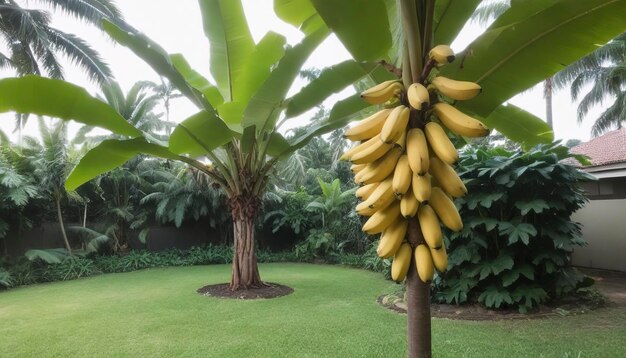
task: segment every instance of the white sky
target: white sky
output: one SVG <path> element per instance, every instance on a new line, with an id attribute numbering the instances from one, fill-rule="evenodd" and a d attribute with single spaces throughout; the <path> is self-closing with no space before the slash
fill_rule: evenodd
<path id="1" fill-rule="evenodd" d="M 164 0 L 118 0 L 117 3 L 128 22 L 158 43 L 170 53 L 183 53 L 195 70 L 209 77 L 209 45 L 203 31 L 197 1 L 193 0 L 168 1 Z M 142 80 L 151 80 L 158 83 L 159 78 L 154 71 L 129 50 L 112 42 L 100 30 L 64 16 L 56 15 L 52 24 L 64 31 L 77 34 L 95 47 L 110 65 L 117 80 L 126 91 L 136 82 Z M 586 140 L 590 138 L 590 129 L 594 119 L 601 111 L 600 107 L 593 109 L 580 127 L 576 122 L 576 103 L 572 103 L 568 89 L 555 93 L 553 100 L 554 124 L 557 139 L 565 139 L 576 138 Z M 284 34 L 290 44 L 296 44 L 302 37 L 298 30 L 278 19 L 272 10 L 272 0 L 243 0 L 244 7 L 254 39 L 257 41 L 269 30 Z M 322 68 L 349 59 L 350 55 L 336 37 L 331 36 L 315 52 L 304 67 Z M 542 86 L 538 87 L 513 98 L 511 102 L 542 118 L 545 118 L 545 103 L 542 98 Z M 89 82 L 85 75 L 75 67 L 67 64 L 65 68 L 66 80 L 85 87 L 93 94 L 98 92 L 97 86 Z M 171 117 L 173 121 L 180 122 L 196 111 L 195 107 L 183 99 L 173 101 Z M 458 52 L 480 34 L 481 29 L 477 26 L 469 25 L 463 31 L 463 35 L 452 44 L 453 48 Z M 11 115 L 0 115 L 0 128 L 9 134 L 15 128 Z M 287 127 L 297 126 L 306 123 L 309 113 L 290 123 Z M 349 89 L 331 98 L 328 104 L 346 96 L 352 91 Z M 36 133 L 35 121 L 30 121 L 25 131 L 27 134 Z M 12 76 L 12 72 L 0 71 L 0 77 Z M 292 89 L 292 94 L 302 84 L 297 82 Z M 39 6 L 38 2 L 30 0 L 31 7 Z M 18 3 L 26 4 L 29 0 L 22 0 Z M 78 129 L 75 124 L 72 129 Z"/>

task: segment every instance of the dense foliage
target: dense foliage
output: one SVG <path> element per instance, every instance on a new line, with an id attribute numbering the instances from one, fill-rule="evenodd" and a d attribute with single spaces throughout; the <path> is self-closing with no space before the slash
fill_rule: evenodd
<path id="1" fill-rule="evenodd" d="M 22 258 L 6 268 L 0 267 L 0 289 L 47 282 L 71 280 L 100 274 L 126 272 L 149 268 L 162 267 L 185 266 L 217 264 L 226 264 L 232 262 L 232 246 L 210 244 L 185 250 L 172 249 L 156 252 L 140 250 L 131 252 L 125 255 L 95 255 L 67 257 L 55 263 L 49 263 L 39 258 L 30 259 Z M 388 277 L 388 265 L 381 264 L 375 253 L 375 247 L 362 254 L 345 253 L 333 255 L 335 263 L 384 273 Z M 308 262 L 307 258 L 300 257 L 296 250 L 277 252 L 266 250 L 260 250 L 258 254 L 259 262 L 265 263 L 274 262 Z"/>
<path id="2" fill-rule="evenodd" d="M 449 254 L 449 270 L 433 284 L 436 301 L 451 303 L 479 302 L 490 308 L 516 307 L 523 312 L 535 307 L 540 303 L 573 291 L 588 282 L 570 264 L 570 254 L 574 248 L 585 244 L 581 237 L 581 225 L 570 220 L 571 214 L 582 207 L 586 200 L 578 183 L 591 178 L 564 161 L 573 159 L 565 147 L 555 145 L 541 146 L 527 152 L 507 150 L 482 146 L 470 148 L 462 156 L 459 164 L 469 192 L 467 196 L 457 201 L 465 226 L 460 233 L 448 233 L 446 243 Z"/>

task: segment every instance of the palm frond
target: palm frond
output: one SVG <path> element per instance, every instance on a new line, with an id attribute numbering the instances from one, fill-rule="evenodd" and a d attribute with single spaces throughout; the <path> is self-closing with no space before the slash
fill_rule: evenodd
<path id="1" fill-rule="evenodd" d="M 621 128 L 626 120 L 626 93 L 622 92 L 612 104 L 602 113 L 600 115 L 592 127 L 592 136 L 598 136 L 610 130 L 617 128 Z"/>
<path id="2" fill-rule="evenodd" d="M 510 8 L 510 0 L 491 0 L 482 2 L 477 8 L 470 19 L 473 22 L 483 26 L 486 25 L 493 20 L 497 18 Z"/>
<path id="3" fill-rule="evenodd" d="M 584 95 L 577 108 L 577 116 L 579 123 L 583 120 L 592 107 L 602 104 L 604 100 L 610 97 L 612 93 L 610 86 L 609 88 L 610 80 L 609 75 L 610 69 L 603 68 L 600 70 L 595 72 L 593 75 L 595 79 L 590 90 Z"/>
<path id="4" fill-rule="evenodd" d="M 106 83 L 112 79 L 113 75 L 108 65 L 103 61 L 101 57 L 87 42 L 72 34 L 69 34 L 54 28 L 48 27 L 46 30 L 47 35 L 56 50 L 64 54 L 75 64 L 83 69 L 90 79 L 100 84 Z"/>
<path id="5" fill-rule="evenodd" d="M 100 27 L 100 23 L 103 18 L 113 20 L 122 19 L 122 14 L 113 1 L 105 0 L 39 0 L 52 6 L 54 10 L 58 9 L 65 13 Z"/>
<path id="6" fill-rule="evenodd" d="M 10 68 L 14 68 L 15 70 L 15 65 L 11 59 L 11 58 L 0 52 L 0 69 Z"/>

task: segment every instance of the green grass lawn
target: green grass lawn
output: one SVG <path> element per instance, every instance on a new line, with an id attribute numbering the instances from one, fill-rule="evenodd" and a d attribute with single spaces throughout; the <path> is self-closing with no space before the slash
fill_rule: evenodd
<path id="1" fill-rule="evenodd" d="M 261 264 L 262 279 L 288 285 L 296 289 L 292 295 L 269 300 L 241 301 L 202 297 L 194 291 L 205 284 L 224 282 L 229 276 L 229 265 L 144 270 L 130 273 L 104 275 L 75 281 L 39 285 L 0 293 L 0 357 L 82 356 L 87 357 L 171 357 L 176 356 L 225 357 L 402 357 L 406 355 L 406 337 L 405 317 L 379 307 L 375 301 L 379 295 L 392 289 L 394 284 L 371 272 L 334 266 L 299 264 Z M 522 321 L 470 322 L 433 319 L 433 344 L 435 357 L 626 357 L 626 309 L 611 308 L 576 316 Z"/>

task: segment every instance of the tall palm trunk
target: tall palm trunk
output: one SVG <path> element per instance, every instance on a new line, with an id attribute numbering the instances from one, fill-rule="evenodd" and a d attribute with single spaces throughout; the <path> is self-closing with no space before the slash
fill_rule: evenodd
<path id="1" fill-rule="evenodd" d="M 234 237 L 234 251 L 231 280 L 230 286 L 231 290 L 257 288 L 263 286 L 258 269 L 255 245 L 255 225 L 260 199 L 253 195 L 249 195 L 241 194 L 230 199 L 230 206 L 233 223 Z"/>
<path id="2" fill-rule="evenodd" d="M 67 235 L 64 225 L 63 219 L 62 216 L 61 203 L 61 199 L 60 195 L 55 195 L 55 199 L 57 212 L 57 216 L 61 231 L 65 246 L 67 250 L 69 255 L 72 255 L 72 251 Z"/>
<path id="3" fill-rule="evenodd" d="M 553 110 L 552 106 L 553 84 L 553 79 L 554 78 L 550 77 L 545 80 L 544 85 L 544 96 L 546 103 L 546 120 L 549 127 L 553 130 Z"/>

